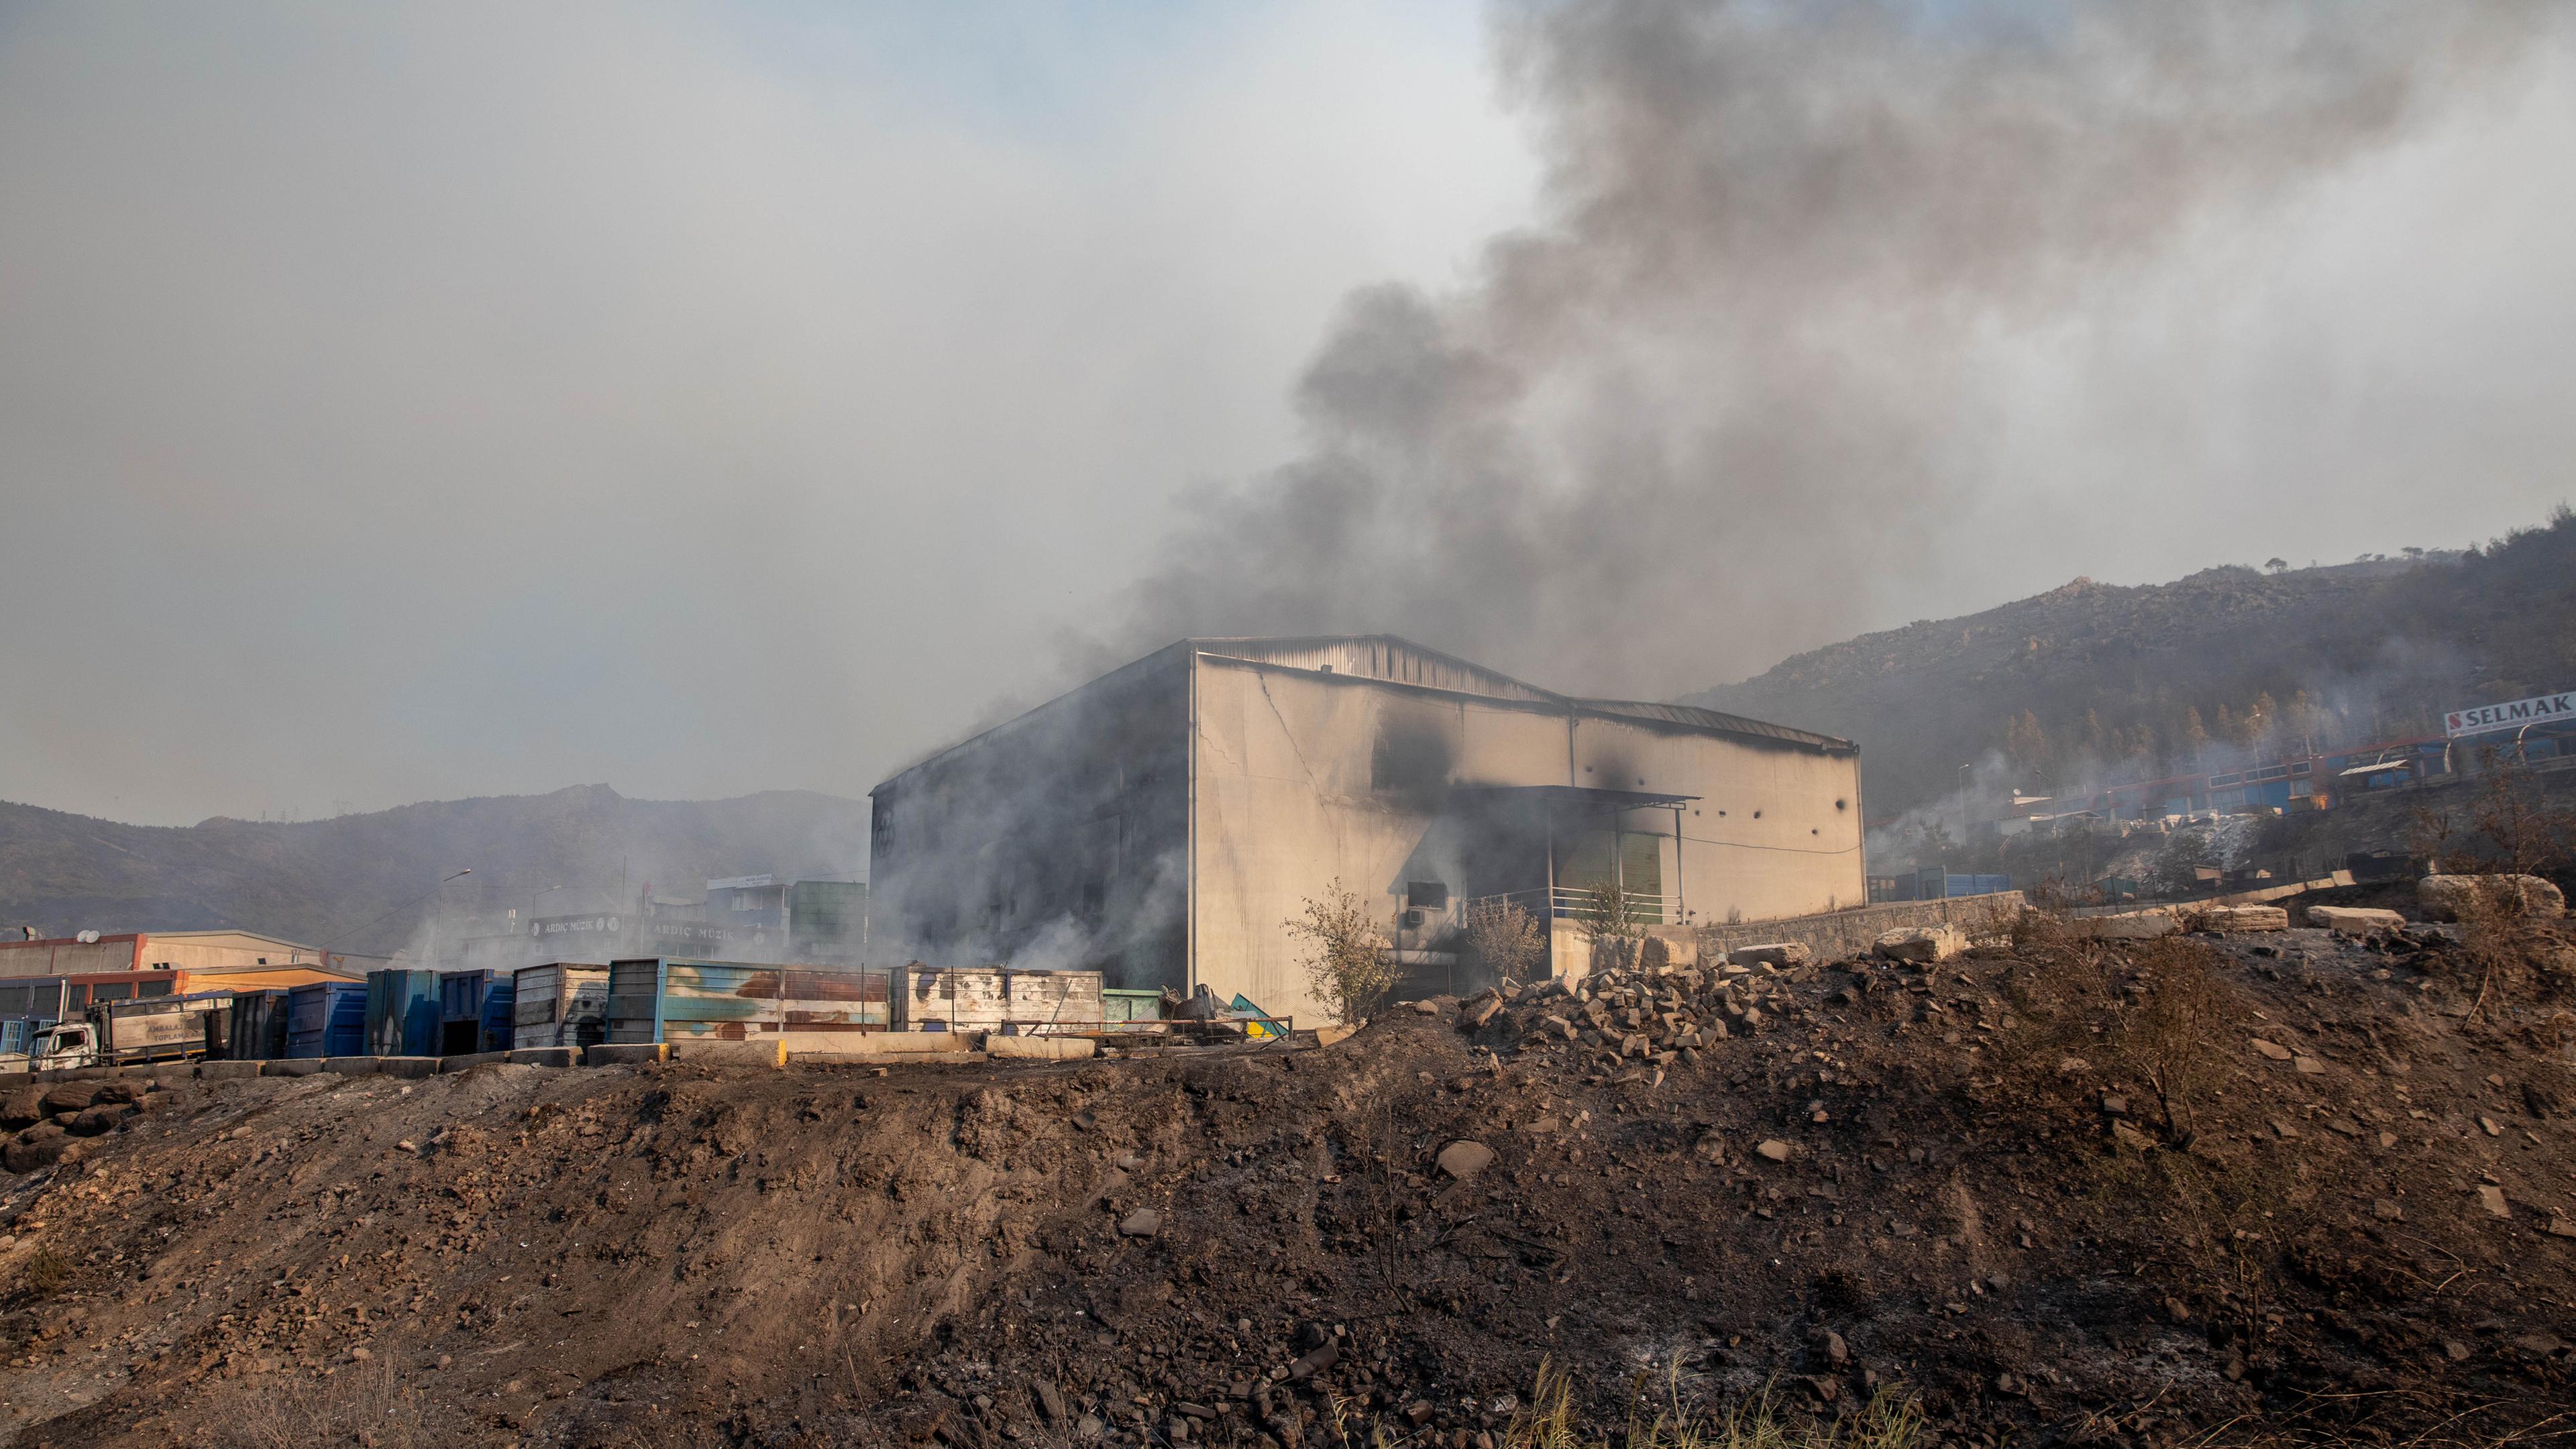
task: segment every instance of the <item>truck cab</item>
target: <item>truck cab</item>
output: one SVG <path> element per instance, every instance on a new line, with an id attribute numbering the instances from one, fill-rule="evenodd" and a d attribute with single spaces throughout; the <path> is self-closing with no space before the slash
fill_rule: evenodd
<path id="1" fill-rule="evenodd" d="M 52 1070 L 93 1066 L 101 1063 L 98 1028 L 88 1021 L 58 1023 L 40 1030 L 34 1036 L 29 1065 L 32 1070 Z"/>

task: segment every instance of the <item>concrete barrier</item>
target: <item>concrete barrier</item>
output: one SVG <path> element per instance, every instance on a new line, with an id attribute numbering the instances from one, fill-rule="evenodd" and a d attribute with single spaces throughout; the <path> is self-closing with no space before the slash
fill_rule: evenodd
<path id="1" fill-rule="evenodd" d="M 874 1058 L 954 1054 L 976 1050 L 980 1034 L 956 1032 L 791 1032 L 780 1034 L 791 1060 L 835 1058 Z"/>
<path id="2" fill-rule="evenodd" d="M 2309 926 L 2352 935 L 2366 935 L 2378 931 L 2394 931 L 2402 929 L 2406 922 L 2400 913 L 2387 909 L 2310 905 L 2304 913 Z"/>
<path id="3" fill-rule="evenodd" d="M 406 1079 L 424 1079 L 438 1074 L 441 1058 L 436 1057 L 388 1056 L 379 1059 L 381 1074 Z"/>
<path id="4" fill-rule="evenodd" d="M 370 1075 L 380 1073 L 384 1059 L 371 1056 L 333 1057 L 321 1059 L 322 1070 L 343 1075 Z"/>
<path id="5" fill-rule="evenodd" d="M 2285 907 L 2266 905 L 2222 905 L 2196 908 L 2182 907 L 2178 912 L 2184 923 L 2193 929 L 2231 934 L 2283 931 L 2289 928 L 2288 913 Z"/>
<path id="6" fill-rule="evenodd" d="M 986 1035 L 984 1050 L 991 1060 L 1035 1060 L 1058 1061 L 1087 1059 L 1095 1055 L 1098 1044 L 1085 1037 L 1006 1036 L 995 1033 Z"/>
<path id="7" fill-rule="evenodd" d="M 200 1080 L 238 1080 L 261 1076 L 265 1064 L 255 1060 L 223 1060 L 203 1062 L 188 1070 L 188 1074 Z"/>
<path id="8" fill-rule="evenodd" d="M 260 1075 L 264 1077 L 299 1077 L 316 1074 L 325 1070 L 325 1059 L 313 1058 L 271 1060 L 259 1063 Z"/>
<path id="9" fill-rule="evenodd" d="M 502 1063 L 508 1060 L 510 1053 L 503 1051 L 496 1051 L 446 1056 L 437 1059 L 437 1073 L 444 1074 L 468 1071 L 477 1066 Z"/>
<path id="10" fill-rule="evenodd" d="M 710 1038 L 683 1038 L 666 1043 L 670 1060 L 695 1065 L 727 1065 L 778 1068 L 787 1064 L 787 1045 L 782 1039 L 774 1036 L 758 1040 L 729 1040 Z"/>
<path id="11" fill-rule="evenodd" d="M 540 1047 L 514 1049 L 502 1054 L 508 1063 L 560 1068 L 570 1068 L 580 1064 L 582 1050 L 577 1047 Z"/>
<path id="12" fill-rule="evenodd" d="M 2171 935 L 2179 928 L 2171 913 L 2162 910 L 2075 918 L 2066 923 L 2071 934 L 2105 940 L 2149 940 Z"/>
<path id="13" fill-rule="evenodd" d="M 630 1064 L 659 1063 L 668 1060 L 668 1048 L 665 1044 L 654 1043 L 650 1044 L 596 1044 L 583 1049 L 585 1066 L 599 1066 Z"/>
<path id="14" fill-rule="evenodd" d="M 978 1050 L 954 1050 L 895 1054 L 824 1051 L 790 1051 L 789 1064 L 804 1066 L 864 1066 L 882 1068 L 898 1065 L 921 1066 L 941 1066 L 975 1064 L 988 1060 L 986 1052 Z"/>

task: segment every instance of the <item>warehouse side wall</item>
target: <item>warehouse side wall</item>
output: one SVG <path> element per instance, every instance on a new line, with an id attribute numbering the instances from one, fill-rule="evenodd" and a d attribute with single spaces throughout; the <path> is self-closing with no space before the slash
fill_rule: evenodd
<path id="1" fill-rule="evenodd" d="M 1026 968 L 1099 970 L 1112 988 L 1153 988 L 1186 982 L 1188 655 L 1167 648 L 896 775 L 872 793 L 870 965 L 917 959 L 933 967 L 968 967 L 1003 961 Z"/>
<path id="2" fill-rule="evenodd" d="M 1517 853 L 1496 815 L 1515 789 L 1564 786 L 1696 796 L 1677 823 L 1670 809 L 1585 813 L 1559 806 L 1552 831 L 1561 884 L 1582 830 L 1632 832 L 1658 857 L 1658 889 L 1697 922 L 1804 914 L 1865 901 L 1857 757 L 1522 702 L 1452 694 L 1204 655 L 1195 669 L 1193 971 L 1224 1002 L 1239 993 L 1264 1009 L 1314 1022 L 1324 1016 L 1305 979 L 1304 948 L 1287 926 L 1336 879 L 1359 895 L 1395 946 L 1426 962 L 1449 952 L 1455 943 L 1400 926 L 1409 881 L 1442 884 L 1453 901 L 1546 886 L 1549 838 L 1519 820 Z"/>

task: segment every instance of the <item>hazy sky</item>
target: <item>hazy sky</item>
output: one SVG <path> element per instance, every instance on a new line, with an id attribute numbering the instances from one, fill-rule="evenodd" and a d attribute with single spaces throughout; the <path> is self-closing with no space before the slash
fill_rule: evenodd
<path id="1" fill-rule="evenodd" d="M 1666 74 L 1653 28 L 1684 6 L 1317 3 L 1105 6 L 54 5 L 17 0 L 0 21 L 0 797 L 148 823 L 609 783 L 631 796 L 700 797 L 793 786 L 859 795 L 891 768 L 1163 626 L 1393 628 L 1601 693 L 1683 693 L 1859 629 L 1978 608 L 2083 575 L 2132 583 L 2279 553 L 2300 561 L 2489 537 L 2576 492 L 2575 78 L 2564 25 L 2529 25 L 2496 53 L 2339 57 L 2262 106 L 2226 64 L 2136 82 L 2226 118 L 2094 103 L 2100 56 L 2060 67 L 2051 49 L 2131 43 L 1997 26 L 1747 40 L 1747 25 L 1698 26 Z M 1479 401 L 1473 456 L 1511 455 L 1498 485 L 1584 504 L 1518 521 L 1561 531 L 1593 573 L 1653 569 L 1651 649 L 1592 651 L 1543 631 L 1488 640 L 1447 573 L 1397 594 L 1337 589 L 1323 614 L 1281 581 L 1303 557 L 1258 537 L 1235 570 L 1225 528 L 1264 531 L 1410 377 L 1424 343 L 1470 325 L 1520 381 Z M 1785 213 L 1779 178 L 1854 159 L 1802 98 L 1874 93 L 1862 56 L 1891 66 L 1896 121 L 1966 157 L 1971 200 L 2119 211 L 2121 228 L 2062 224 L 1935 283 L 1811 241 L 1878 233 L 1868 207 Z M 1751 400 L 1796 402 L 1788 504 L 1727 493 L 1683 440 L 1705 423 L 1730 480 L 1785 457 L 1719 425 Z M 1581 363 L 1530 343 L 1530 281 L 1597 269 L 1608 246 L 1621 281 L 1584 289 Z M 1712 248 L 1660 205 L 1713 173 L 1719 206 L 1770 208 Z M 2318 38 L 2228 34 L 2214 43 L 2266 77 Z M 1833 349 L 1769 351 L 1773 328 L 1823 297 Z M 2124 147 L 2028 150 L 2055 106 Z M 1892 246 L 1956 246 L 1938 207 L 1884 231 Z M 1447 434 L 1437 509 L 1479 511 Z M 1654 449 L 1657 485 L 1592 493 Z M 1578 567 L 1536 597 L 1597 596 Z"/>

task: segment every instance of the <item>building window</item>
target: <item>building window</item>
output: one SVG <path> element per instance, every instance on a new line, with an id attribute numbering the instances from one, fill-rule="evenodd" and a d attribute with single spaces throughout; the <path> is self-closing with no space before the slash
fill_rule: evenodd
<path id="1" fill-rule="evenodd" d="M 1447 910 L 1449 901 L 1449 892 L 1445 883 L 1434 881 L 1408 881 L 1406 901 L 1408 908 L 1437 911 Z"/>

